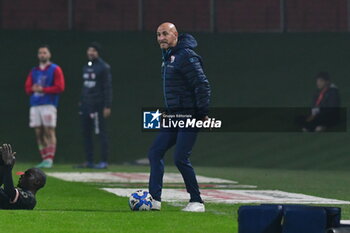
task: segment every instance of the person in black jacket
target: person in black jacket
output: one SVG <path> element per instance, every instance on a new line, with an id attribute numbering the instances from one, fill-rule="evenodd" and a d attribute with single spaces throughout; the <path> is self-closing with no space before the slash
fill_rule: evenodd
<path id="1" fill-rule="evenodd" d="M 15 189 L 13 182 L 12 175 L 12 169 L 15 163 L 15 152 L 13 152 L 10 144 L 3 144 L 0 148 L 0 186 L 4 185 L 0 189 L 0 209 L 25 209 L 32 210 L 36 204 L 36 200 L 35 196 L 38 190 L 44 187 L 46 182 L 46 176 L 44 172 L 37 168 L 31 168 L 25 171 L 21 176 L 18 183 L 18 185 Z"/>
<path id="2" fill-rule="evenodd" d="M 197 119 L 204 120 L 208 120 L 208 113 L 210 94 L 210 88 L 208 80 L 203 70 L 201 57 L 195 53 L 193 49 L 197 46 L 196 40 L 189 34 L 178 35 L 175 25 L 171 23 L 162 23 L 157 30 L 157 39 L 161 49 L 163 59 L 161 72 L 163 84 L 165 106 L 167 114 L 191 114 Z M 189 159 L 197 137 L 198 129 L 191 129 L 181 128 L 167 129 L 163 128 L 158 135 L 150 148 L 148 156 L 151 169 L 150 173 L 149 190 L 154 200 L 152 203 L 152 210 L 161 210 L 161 202 L 162 182 L 164 171 L 164 165 L 163 158 L 167 150 L 175 145 L 174 160 L 175 164 L 181 173 L 185 183 L 187 191 L 190 195 L 190 201 L 183 211 L 198 212 L 205 212 L 205 207 L 201 198 L 198 184 L 194 170 Z"/>
<path id="3" fill-rule="evenodd" d="M 88 63 L 83 68 L 83 85 L 80 103 L 80 113 L 82 125 L 86 157 L 86 162 L 76 167 L 93 168 L 107 168 L 108 165 L 107 160 L 108 160 L 109 146 L 106 128 L 106 118 L 110 117 L 111 113 L 112 95 L 112 78 L 110 66 L 100 57 L 101 47 L 98 43 L 94 42 L 88 47 L 87 51 Z M 94 164 L 93 153 L 93 140 L 92 136 L 94 134 L 99 135 L 101 150 L 101 160 L 99 164 Z"/>
<path id="4" fill-rule="evenodd" d="M 328 72 L 321 72 L 316 75 L 316 81 L 317 91 L 313 97 L 311 113 L 305 120 L 303 123 L 303 131 L 307 132 L 312 131 L 319 132 L 323 131 L 328 127 L 336 125 L 339 120 L 339 114 L 340 100 L 339 91 L 337 87 L 331 81 L 330 76 Z"/>

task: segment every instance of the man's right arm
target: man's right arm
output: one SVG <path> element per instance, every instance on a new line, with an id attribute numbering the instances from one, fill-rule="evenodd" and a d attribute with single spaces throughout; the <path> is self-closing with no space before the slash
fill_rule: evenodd
<path id="1" fill-rule="evenodd" d="M 27 77 L 25 84 L 25 92 L 29 95 L 33 94 L 32 85 L 33 87 L 32 72 L 30 72 Z"/>

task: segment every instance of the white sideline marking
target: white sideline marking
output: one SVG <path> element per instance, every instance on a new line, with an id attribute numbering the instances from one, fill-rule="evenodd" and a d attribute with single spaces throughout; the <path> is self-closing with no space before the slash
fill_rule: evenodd
<path id="1" fill-rule="evenodd" d="M 340 223 L 343 224 L 350 224 L 350 220 L 341 220 Z"/>
<path id="2" fill-rule="evenodd" d="M 199 188 L 202 189 L 251 189 L 255 189 L 258 187 L 254 185 L 250 185 L 230 184 L 216 184 L 212 183 L 208 184 L 199 183 Z M 143 188 L 148 187 L 148 183 L 104 183 L 104 186 L 107 187 L 132 188 L 136 187 Z M 186 184 L 182 183 L 166 183 L 163 188 L 184 188 Z"/>
<path id="3" fill-rule="evenodd" d="M 46 174 L 50 176 L 61 179 L 66 181 L 83 182 L 113 183 L 148 183 L 149 179 L 149 173 L 137 173 L 115 172 L 51 172 Z M 217 178 L 206 177 L 197 175 L 198 183 L 209 184 L 209 183 L 224 184 L 237 184 L 237 182 L 235 181 Z M 163 183 L 183 183 L 183 179 L 181 174 L 175 173 L 164 173 Z"/>
<path id="4" fill-rule="evenodd" d="M 206 202 L 227 203 L 231 204 L 256 203 L 268 203 L 275 204 L 279 203 L 281 204 L 285 203 L 292 204 L 350 204 L 350 202 L 346 201 L 331 199 L 322 198 L 308 195 L 294 193 L 290 193 L 276 190 L 228 190 L 206 189 L 201 189 L 201 195 L 204 201 Z M 162 194 L 162 200 L 168 202 L 188 202 L 189 198 L 189 194 L 185 190 L 181 189 L 163 189 Z M 135 189 L 113 188 L 102 188 L 106 191 L 122 197 L 129 197 L 130 194 L 135 191 Z"/>

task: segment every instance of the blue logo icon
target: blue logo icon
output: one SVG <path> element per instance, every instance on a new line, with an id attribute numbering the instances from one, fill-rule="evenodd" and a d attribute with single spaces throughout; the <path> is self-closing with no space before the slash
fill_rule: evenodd
<path id="1" fill-rule="evenodd" d="M 157 111 L 147 111 L 143 112 L 143 129 L 160 129 L 161 124 L 160 121 L 160 116 L 163 114 L 159 112 L 159 108 Z"/>

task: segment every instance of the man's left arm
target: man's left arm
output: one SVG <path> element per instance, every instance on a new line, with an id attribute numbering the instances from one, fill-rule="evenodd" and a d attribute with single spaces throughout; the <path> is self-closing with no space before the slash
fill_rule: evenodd
<path id="1" fill-rule="evenodd" d="M 340 99 L 338 90 L 334 90 L 330 91 L 328 96 L 327 105 L 326 107 L 332 108 L 336 108 L 340 107 Z"/>
<path id="2" fill-rule="evenodd" d="M 113 96 L 112 85 L 112 77 L 111 70 L 109 65 L 106 65 L 106 66 L 103 77 L 103 87 L 104 103 L 104 107 L 103 114 L 105 118 L 108 118 L 111 114 L 112 96 Z"/>
<path id="3" fill-rule="evenodd" d="M 57 66 L 54 72 L 54 82 L 53 86 L 48 87 L 44 87 L 42 88 L 42 92 L 46 94 L 58 94 L 64 91 L 65 87 L 65 83 L 64 76 L 62 69 L 58 66 Z"/>
<path id="4" fill-rule="evenodd" d="M 328 94 L 327 99 L 325 99 L 325 103 L 324 103 L 323 107 L 319 108 L 319 115 L 323 117 L 331 117 L 338 113 L 339 111 L 340 105 L 340 101 L 339 94 L 337 90 L 330 90 Z"/>
<path id="5" fill-rule="evenodd" d="M 184 57 L 184 61 L 180 68 L 181 73 L 186 77 L 190 84 L 194 89 L 196 101 L 196 117 L 200 119 L 206 119 L 208 115 L 209 109 L 210 96 L 211 92 L 209 82 L 203 70 L 201 58 L 196 55 L 189 54 Z"/>

